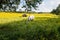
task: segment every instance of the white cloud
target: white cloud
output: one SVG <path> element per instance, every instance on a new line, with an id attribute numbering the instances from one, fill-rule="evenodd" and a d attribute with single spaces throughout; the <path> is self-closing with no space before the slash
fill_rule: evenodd
<path id="1" fill-rule="evenodd" d="M 60 0 L 45 0 L 41 5 L 40 4 L 38 9 L 40 9 L 36 11 L 48 12 L 52 11 L 52 9 L 55 9 L 58 5 L 59 3 L 60 5 Z"/>
<path id="2" fill-rule="evenodd" d="M 31 9 L 34 11 L 43 12 L 49 12 L 53 10 L 51 9 L 55 9 L 58 5 L 59 3 L 60 5 L 60 0 L 45 0 L 41 3 L 43 4 L 37 5 L 40 7 L 37 8 L 38 10 Z M 20 8 L 20 7 L 22 4 L 19 6 L 19 10 Z M 24 10 L 23 8 L 22 10 Z"/>
<path id="3" fill-rule="evenodd" d="M 55 3 L 56 2 L 52 1 L 51 0 L 50 5 L 55 5 Z"/>

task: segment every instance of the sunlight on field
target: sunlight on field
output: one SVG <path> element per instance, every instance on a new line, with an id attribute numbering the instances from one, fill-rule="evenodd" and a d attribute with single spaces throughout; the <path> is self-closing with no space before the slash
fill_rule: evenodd
<path id="1" fill-rule="evenodd" d="M 10 12 L 12 13 L 0 12 L 0 23 L 3 24 L 1 23 L 6 23 L 14 21 L 17 21 L 25 19 L 25 18 L 21 16 L 24 14 L 18 13 L 14 13 Z M 30 15 L 34 15 L 36 17 L 46 17 L 53 18 L 57 18 L 57 16 L 52 14 L 47 14 L 49 13 L 45 14 L 26 14 L 29 16 Z"/>

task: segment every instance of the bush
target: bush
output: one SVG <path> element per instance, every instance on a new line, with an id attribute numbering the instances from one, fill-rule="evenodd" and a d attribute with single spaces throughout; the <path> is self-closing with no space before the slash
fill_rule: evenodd
<path id="1" fill-rule="evenodd" d="M 51 14 L 52 13 L 58 15 L 60 15 L 60 3 L 57 8 L 52 10 Z"/>

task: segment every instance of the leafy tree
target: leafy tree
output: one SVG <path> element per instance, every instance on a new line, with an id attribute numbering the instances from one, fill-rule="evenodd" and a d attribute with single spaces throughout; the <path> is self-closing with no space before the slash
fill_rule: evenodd
<path id="1" fill-rule="evenodd" d="M 5 11 L 16 11 L 17 7 L 20 2 L 20 0 L 0 0 L 0 10 Z"/>
<path id="2" fill-rule="evenodd" d="M 7 11 L 16 11 L 17 8 L 19 3 L 22 4 L 20 2 L 21 0 L 0 0 L 0 10 Z M 25 1 L 25 3 L 26 5 L 23 4 L 22 8 L 26 8 L 26 11 L 31 11 L 32 7 L 35 9 L 36 9 L 37 5 L 37 4 L 41 4 L 42 0 L 22 0 Z"/>
<path id="3" fill-rule="evenodd" d="M 37 4 L 41 4 L 43 0 L 25 0 L 25 4 L 27 5 L 23 5 L 22 9 L 23 8 L 27 8 L 25 9 L 26 13 L 27 11 L 31 11 L 32 8 L 36 9 L 37 6 L 38 8 Z"/>
<path id="4" fill-rule="evenodd" d="M 57 15 L 60 14 L 60 3 L 57 8 L 52 10 L 52 13 L 57 14 Z"/>

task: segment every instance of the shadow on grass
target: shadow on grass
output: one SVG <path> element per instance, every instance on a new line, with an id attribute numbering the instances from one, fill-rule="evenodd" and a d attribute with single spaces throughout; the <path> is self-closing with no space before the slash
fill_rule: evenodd
<path id="1" fill-rule="evenodd" d="M 59 29 L 60 27 L 60 18 L 56 18 L 58 19 L 52 19 L 46 20 L 42 20 L 38 21 L 40 20 L 29 21 L 25 20 L 13 22 L 5 24 L 0 24 L 0 40 L 60 40 L 60 33 L 59 35 L 60 31 Z"/>

